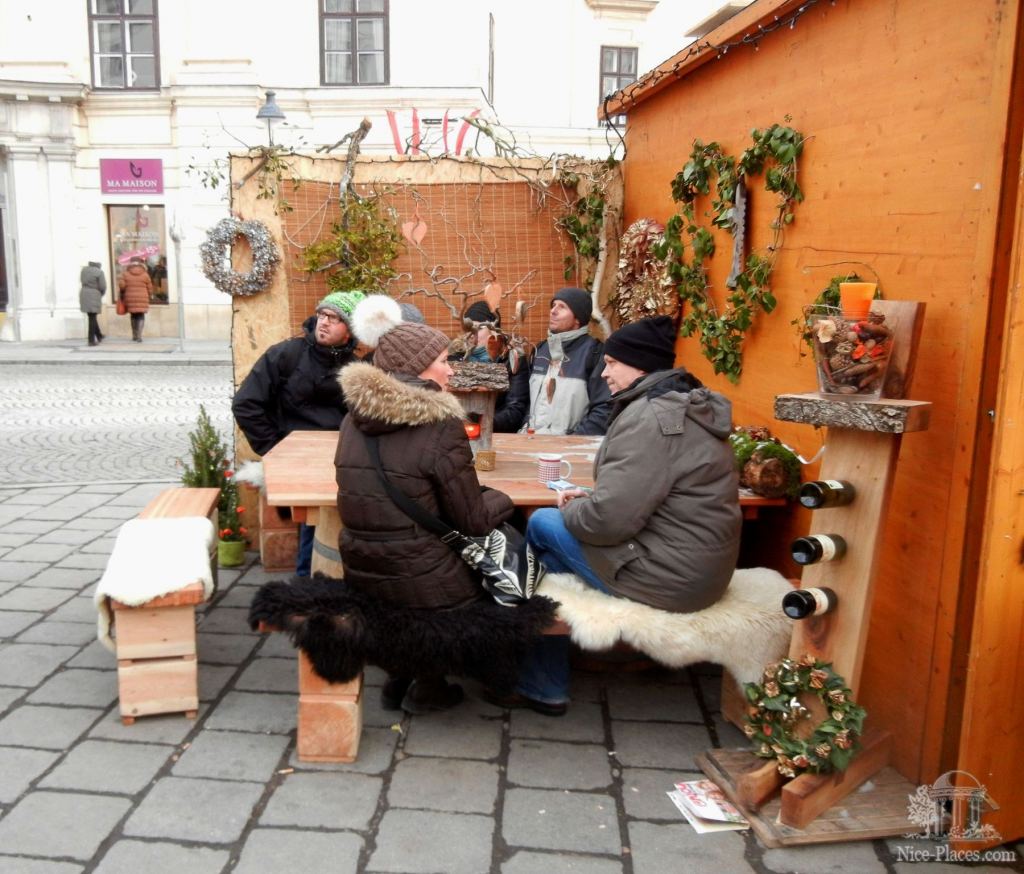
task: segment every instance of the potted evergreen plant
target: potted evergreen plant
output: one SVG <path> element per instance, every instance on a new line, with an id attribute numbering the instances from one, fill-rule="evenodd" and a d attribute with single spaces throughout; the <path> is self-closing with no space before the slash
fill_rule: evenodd
<path id="1" fill-rule="evenodd" d="M 224 442 L 212 424 L 204 406 L 201 404 L 196 429 L 189 434 L 191 462 L 184 464 L 183 484 L 188 487 L 218 488 L 220 492 L 218 507 L 218 562 L 221 567 L 233 567 L 243 564 L 248 532 L 240 520 L 245 508 L 239 506 L 238 488 Z"/>

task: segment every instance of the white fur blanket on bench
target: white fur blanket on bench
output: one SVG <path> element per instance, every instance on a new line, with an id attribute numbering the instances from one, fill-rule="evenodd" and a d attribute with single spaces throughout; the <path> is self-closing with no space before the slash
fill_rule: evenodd
<path id="1" fill-rule="evenodd" d="M 781 599 L 792 586 L 780 573 L 766 568 L 736 570 L 723 599 L 707 609 L 693 613 L 671 613 L 629 600 L 610 596 L 588 587 L 571 574 L 547 574 L 537 592 L 561 603 L 557 616 L 570 626 L 572 640 L 584 650 L 608 650 L 621 641 L 668 667 L 678 668 L 704 661 L 723 665 L 740 683 L 756 681 L 761 675 L 763 667 L 788 652 L 792 622 L 782 612 Z"/>
<path id="2" fill-rule="evenodd" d="M 116 651 L 110 635 L 112 612 L 108 598 L 134 607 L 201 581 L 207 599 L 214 593 L 210 554 L 214 541 L 213 523 L 208 518 L 196 516 L 158 519 L 133 519 L 122 525 L 104 573 L 96 587 L 94 601 L 98 612 L 97 627 L 99 640 L 111 651 Z"/>

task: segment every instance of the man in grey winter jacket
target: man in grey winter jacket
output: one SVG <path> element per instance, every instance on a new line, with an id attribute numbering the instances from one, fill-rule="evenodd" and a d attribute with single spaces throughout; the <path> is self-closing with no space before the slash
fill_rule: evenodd
<path id="1" fill-rule="evenodd" d="M 530 404 L 525 428 L 532 428 L 537 434 L 567 434 L 600 435 L 605 433 L 609 407 L 609 389 L 601 377 L 603 344 L 589 334 L 588 326 L 592 315 L 592 301 L 588 292 L 577 288 L 564 288 L 555 293 L 551 302 L 548 337 L 539 345 L 533 358 L 529 382 Z"/>
<path id="2" fill-rule="evenodd" d="M 722 597 L 733 573 L 738 554 L 741 519 L 734 455 L 727 439 L 731 431 L 731 404 L 725 397 L 706 388 L 682 367 L 673 369 L 675 329 L 671 318 L 661 315 L 624 326 L 609 337 L 605 345 L 603 376 L 613 393 L 607 434 L 594 460 L 594 492 L 577 489 L 559 493 L 559 509 L 539 509 L 530 518 L 526 539 L 546 571 L 571 573 L 598 590 L 672 612 L 692 612 L 707 608 Z M 506 706 L 524 706 L 549 715 L 564 714 L 568 695 L 568 638 L 548 637 L 531 654 L 514 695 L 491 699 Z"/>

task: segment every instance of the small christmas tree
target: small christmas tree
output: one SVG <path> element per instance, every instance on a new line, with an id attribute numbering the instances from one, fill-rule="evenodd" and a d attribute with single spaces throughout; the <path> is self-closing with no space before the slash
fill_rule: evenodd
<path id="1" fill-rule="evenodd" d="M 220 435 L 213 426 L 204 406 L 201 404 L 196 429 L 189 434 L 191 458 L 191 464 L 185 463 L 181 482 L 187 487 L 216 488 L 220 490 L 218 513 L 220 527 L 219 538 L 224 541 L 246 541 L 247 530 L 241 523 L 240 516 L 245 510 L 239 506 L 238 486 L 234 480 L 227 448 Z"/>

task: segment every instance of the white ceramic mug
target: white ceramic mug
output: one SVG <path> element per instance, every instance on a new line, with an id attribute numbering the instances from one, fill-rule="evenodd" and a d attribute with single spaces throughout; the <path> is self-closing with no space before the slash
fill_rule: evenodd
<path id="1" fill-rule="evenodd" d="M 545 484 L 550 481 L 562 478 L 567 479 L 571 478 L 572 465 L 559 454 L 553 453 L 546 453 L 538 455 L 538 482 Z M 562 470 L 563 464 L 567 468 L 563 474 Z"/>

